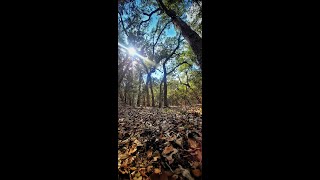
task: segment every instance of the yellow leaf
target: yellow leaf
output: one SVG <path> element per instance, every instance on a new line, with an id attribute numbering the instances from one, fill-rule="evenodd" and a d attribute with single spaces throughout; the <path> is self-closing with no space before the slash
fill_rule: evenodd
<path id="1" fill-rule="evenodd" d="M 158 174 L 162 171 L 158 168 L 155 168 L 154 171 L 154 173 Z"/>

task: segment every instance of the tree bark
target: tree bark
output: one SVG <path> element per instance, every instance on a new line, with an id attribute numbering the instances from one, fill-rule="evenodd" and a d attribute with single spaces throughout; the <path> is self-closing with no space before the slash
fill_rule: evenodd
<path id="1" fill-rule="evenodd" d="M 152 107 L 156 107 L 155 106 L 154 96 L 152 82 L 151 73 L 152 72 L 148 73 L 149 80 L 149 84 L 151 93 Z"/>
<path id="2" fill-rule="evenodd" d="M 178 17 L 174 11 L 169 9 L 163 4 L 162 0 L 157 0 L 157 1 L 159 5 L 163 10 L 172 20 L 175 25 L 176 28 L 181 31 L 182 35 L 187 41 L 188 42 L 197 58 L 197 61 L 201 69 L 202 69 L 202 39 L 196 32 L 191 29 L 189 25 L 184 22 L 180 17 Z"/>
<path id="3" fill-rule="evenodd" d="M 159 108 L 162 108 L 162 104 L 163 100 L 162 96 L 163 94 L 162 89 L 163 79 L 160 84 L 160 88 L 159 97 Z"/>
<path id="4" fill-rule="evenodd" d="M 163 65 L 164 78 L 163 76 L 164 91 L 163 89 L 164 93 L 163 93 L 164 95 L 164 107 L 169 107 L 168 103 L 167 92 L 167 75 L 165 63 Z"/>
<path id="5" fill-rule="evenodd" d="M 138 94 L 137 101 L 137 105 L 139 108 L 141 101 L 140 103 L 141 99 L 140 101 L 141 97 L 141 86 L 142 78 L 142 74 L 140 71 L 139 80 Z"/>
<path id="6" fill-rule="evenodd" d="M 120 76 L 118 80 L 118 90 L 119 88 L 121 83 L 129 68 L 131 63 L 127 63 L 127 64 L 124 71 L 120 74 Z"/>
<path id="7" fill-rule="evenodd" d="M 150 80 L 148 75 L 147 74 L 146 86 L 145 84 L 146 98 L 146 106 L 150 106 L 150 102 L 149 89 L 148 85 Z"/>

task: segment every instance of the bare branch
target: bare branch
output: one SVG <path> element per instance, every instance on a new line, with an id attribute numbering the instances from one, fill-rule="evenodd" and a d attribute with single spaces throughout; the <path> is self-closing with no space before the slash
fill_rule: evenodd
<path id="1" fill-rule="evenodd" d="M 155 43 L 154 42 L 154 47 L 156 45 L 162 33 L 168 24 L 172 22 L 172 20 L 171 20 L 167 22 L 163 28 L 158 36 L 158 37 Z"/>
<path id="2" fill-rule="evenodd" d="M 168 75 L 175 71 L 176 67 L 177 68 L 183 64 L 188 64 L 190 68 L 191 66 L 192 68 L 192 65 L 186 61 L 180 63 L 179 64 L 172 69 L 172 70 L 167 73 L 167 75 Z"/>
<path id="3" fill-rule="evenodd" d="M 129 37 L 128 33 L 125 27 L 123 21 L 122 16 L 119 12 L 120 18 L 121 23 L 123 27 L 123 29 L 124 31 L 127 36 L 128 37 Z"/>
<path id="4" fill-rule="evenodd" d="M 181 36 L 181 34 L 180 32 L 178 39 L 178 43 L 176 47 L 166 59 L 165 58 L 164 64 L 173 56 L 178 49 L 180 45 L 180 43 L 184 40 L 180 40 Z"/>
<path id="5" fill-rule="evenodd" d="M 159 69 L 156 70 L 160 71 L 162 73 L 164 72 Z"/>
<path id="6" fill-rule="evenodd" d="M 147 20 L 142 21 L 139 26 L 143 25 L 141 24 L 144 23 L 150 20 L 151 16 L 158 11 L 160 11 L 160 8 L 157 8 L 157 9 L 148 14 L 147 13 L 143 13 L 144 15 L 149 16 Z"/>

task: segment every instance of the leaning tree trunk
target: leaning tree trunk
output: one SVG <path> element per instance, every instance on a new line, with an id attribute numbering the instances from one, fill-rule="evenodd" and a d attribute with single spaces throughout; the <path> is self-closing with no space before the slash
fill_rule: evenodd
<path id="1" fill-rule="evenodd" d="M 196 32 L 191 29 L 189 25 L 188 25 L 179 17 L 178 17 L 174 11 L 169 9 L 163 4 L 162 0 L 157 0 L 157 1 L 159 5 L 163 10 L 172 20 L 175 25 L 176 28 L 181 31 L 182 35 L 187 41 L 191 47 L 194 53 L 197 57 L 197 61 L 201 69 L 202 69 L 202 39 Z"/>

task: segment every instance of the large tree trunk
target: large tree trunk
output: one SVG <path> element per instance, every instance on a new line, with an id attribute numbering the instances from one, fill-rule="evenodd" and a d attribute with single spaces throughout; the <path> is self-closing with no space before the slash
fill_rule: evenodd
<path id="1" fill-rule="evenodd" d="M 164 96 L 164 107 L 169 107 L 168 103 L 167 94 L 167 75 L 165 63 L 163 65 L 163 71 L 164 75 L 163 79 L 164 87 L 163 89 L 164 93 L 163 92 Z"/>
<path id="2" fill-rule="evenodd" d="M 168 9 L 163 3 L 162 0 L 157 0 L 157 1 L 159 5 L 164 11 L 172 20 L 175 25 L 176 28 L 181 31 L 182 35 L 187 41 L 191 47 L 193 51 L 197 57 L 197 61 L 201 69 L 202 69 L 202 39 L 196 32 L 191 29 L 189 25 L 188 25 L 183 21 L 182 21 L 180 17 L 176 16 L 176 13 L 172 10 Z"/>

